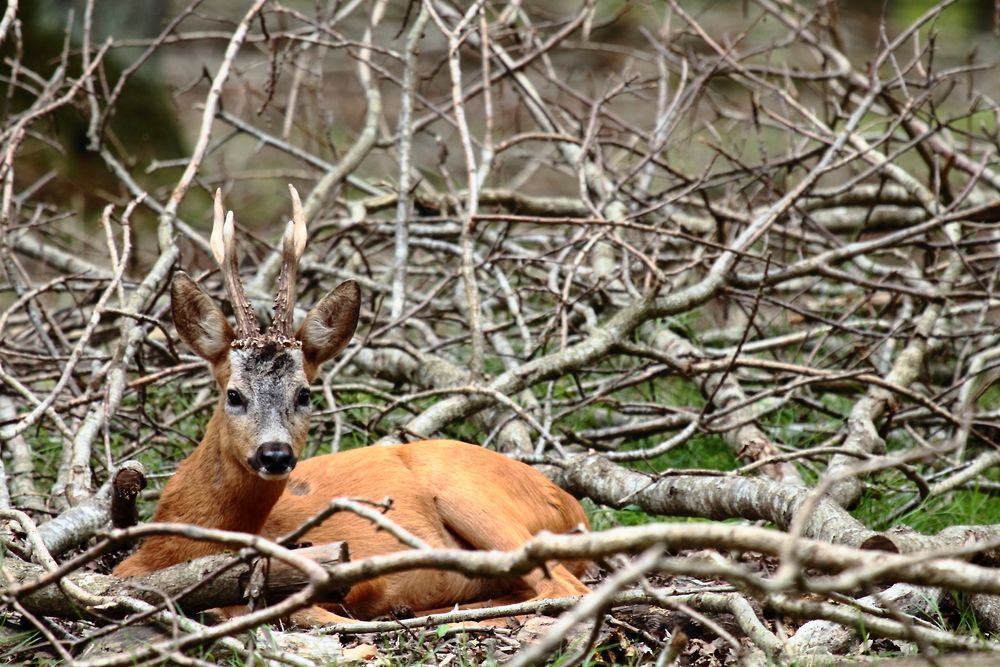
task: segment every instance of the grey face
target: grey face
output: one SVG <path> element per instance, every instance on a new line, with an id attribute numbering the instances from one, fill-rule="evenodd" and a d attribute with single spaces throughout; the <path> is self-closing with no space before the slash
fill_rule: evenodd
<path id="1" fill-rule="evenodd" d="M 224 405 L 231 442 L 243 444 L 238 454 L 244 464 L 265 479 L 284 479 L 295 466 L 307 435 L 311 404 L 308 381 L 303 368 L 303 355 L 299 349 L 281 349 L 274 346 L 260 348 L 232 349 L 229 354 L 231 373 L 225 390 Z"/>

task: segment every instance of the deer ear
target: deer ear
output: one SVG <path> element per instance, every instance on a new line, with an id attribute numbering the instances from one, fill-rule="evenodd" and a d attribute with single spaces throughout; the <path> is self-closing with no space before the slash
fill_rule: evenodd
<path id="1" fill-rule="evenodd" d="M 230 344 L 235 338 L 235 333 L 226 320 L 224 313 L 215 303 L 186 273 L 178 271 L 174 275 L 171 285 L 171 297 L 172 311 L 175 327 L 181 339 L 198 355 L 213 364 L 218 363 L 230 348 Z"/>
<path id="2" fill-rule="evenodd" d="M 300 327 L 296 336 L 303 344 L 303 354 L 307 363 L 316 368 L 337 354 L 348 344 L 354 333 L 358 324 L 360 308 L 360 289 L 356 281 L 349 280 L 342 283 L 329 292 L 322 300 L 311 309 Z"/>

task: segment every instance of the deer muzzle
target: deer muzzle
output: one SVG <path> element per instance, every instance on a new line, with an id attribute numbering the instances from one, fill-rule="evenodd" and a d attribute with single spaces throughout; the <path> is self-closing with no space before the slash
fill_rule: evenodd
<path id="1" fill-rule="evenodd" d="M 297 462 L 296 456 L 290 445 L 284 442 L 268 442 L 259 446 L 252 457 L 248 459 L 249 465 L 262 477 L 266 479 L 274 479 L 286 477 L 294 468 Z"/>

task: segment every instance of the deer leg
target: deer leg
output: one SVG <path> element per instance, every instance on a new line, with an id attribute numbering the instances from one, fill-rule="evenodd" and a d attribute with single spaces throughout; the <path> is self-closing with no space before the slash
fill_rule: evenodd
<path id="1" fill-rule="evenodd" d="M 298 610 L 289 615 L 289 621 L 298 627 L 307 628 L 333 624 L 350 624 L 357 623 L 358 621 L 332 612 L 319 606 L 315 605 Z"/>

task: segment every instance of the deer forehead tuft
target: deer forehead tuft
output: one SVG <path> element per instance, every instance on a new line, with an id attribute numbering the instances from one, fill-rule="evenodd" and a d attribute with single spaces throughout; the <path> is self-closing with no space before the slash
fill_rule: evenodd
<path id="1" fill-rule="evenodd" d="M 260 348 L 251 348 L 233 349 L 230 353 L 230 361 L 234 378 L 240 381 L 255 384 L 259 381 L 274 385 L 290 382 L 301 382 L 304 376 L 302 350 L 291 348 L 282 348 L 273 344 Z"/>

